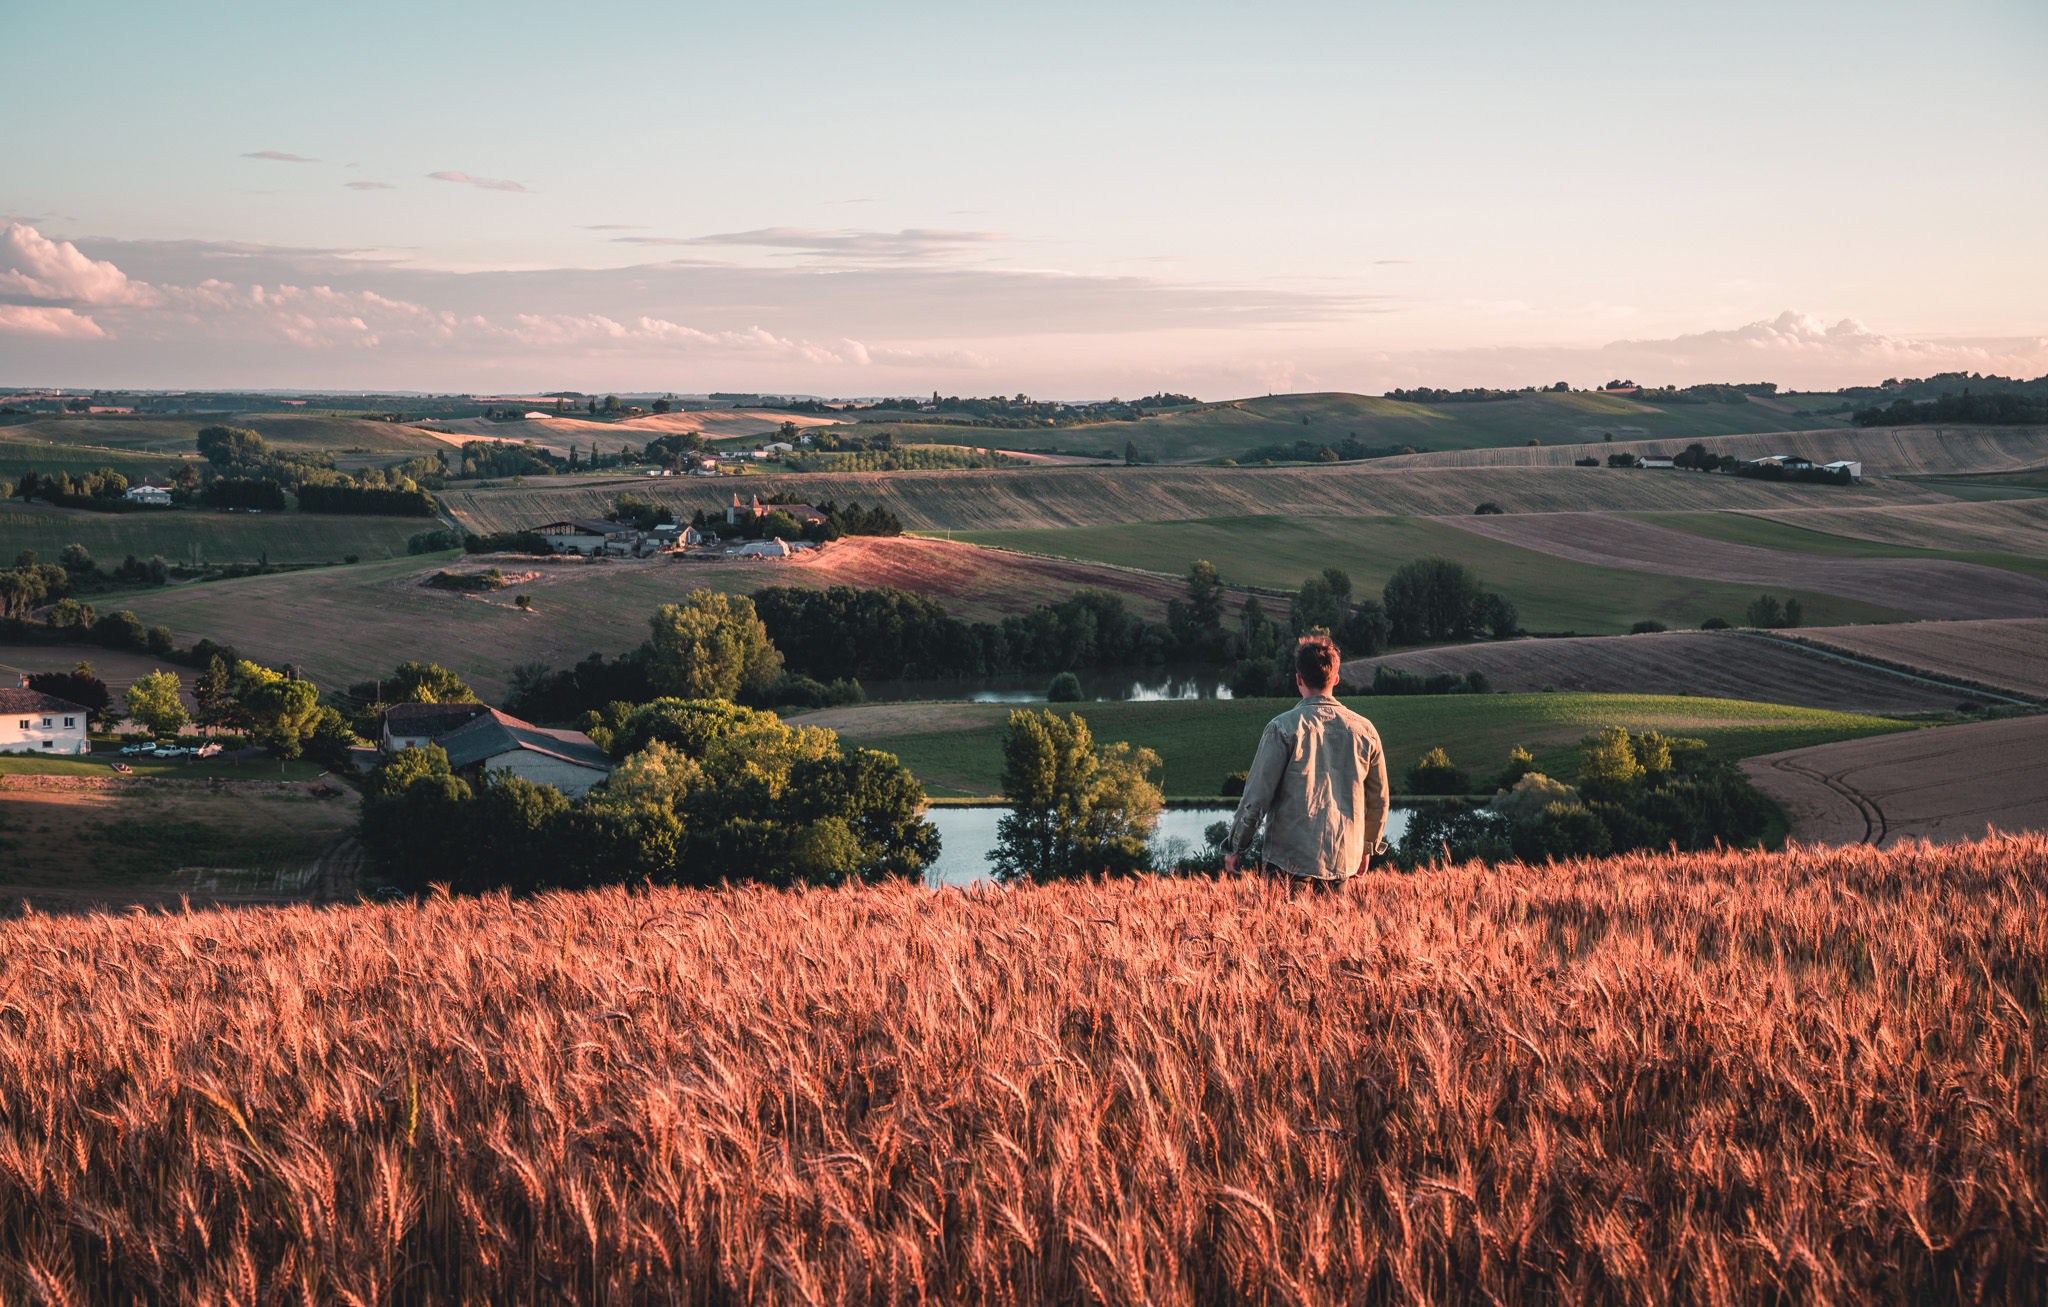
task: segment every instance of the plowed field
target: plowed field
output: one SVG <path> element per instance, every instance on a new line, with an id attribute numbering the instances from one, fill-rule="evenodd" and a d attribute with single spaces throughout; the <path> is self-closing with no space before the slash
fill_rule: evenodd
<path id="1" fill-rule="evenodd" d="M 1876 669 L 1859 668 L 1772 642 L 1716 632 L 1674 632 L 1642 635 L 1513 641 L 1416 650 L 1344 664 L 1346 681 L 1368 685 L 1381 664 L 1420 674 L 1483 672 L 1500 692 L 1541 691 L 1692 695 L 1875 714 L 1938 712 L 1954 708 L 1958 693 Z M 1857 630 L 1911 630 L 1911 626 L 1863 628 Z"/>
<path id="2" fill-rule="evenodd" d="M 2048 716 L 2034 716 L 1839 742 L 1747 759 L 1741 764 L 1756 784 L 1784 804 L 1793 817 L 1795 838 L 1821 844 L 1866 843 L 1882 847 L 1921 838 L 1943 843 L 1981 838 L 1988 826 L 2007 832 L 2048 830 Z"/>
<path id="3" fill-rule="evenodd" d="M 1933 618 L 1968 619 L 2048 616 L 2048 581 L 1996 568 L 1944 559 L 1821 557 L 1723 542 L 1611 515 L 1556 512 L 1552 514 L 1445 517 L 1444 522 L 1468 531 L 1564 558 L 1638 571 L 1753 584 L 1767 590 L 1802 589 L 1853 597 Z"/>
<path id="4" fill-rule="evenodd" d="M 2013 427 L 1991 428 L 1909 428 L 1832 429 L 1715 436 L 1697 440 L 1712 452 L 1743 459 L 1783 453 L 1825 462 L 1843 459 L 1862 461 L 1867 475 L 1882 476 L 2005 472 L 2048 466 L 2048 429 Z M 1677 454 L 1694 441 L 1687 439 L 1633 439 L 1617 435 L 1612 442 L 1534 446 L 1522 445 L 1402 455 L 1378 461 L 1380 466 L 1391 468 L 1566 466 L 1588 455 L 1604 458 L 1619 449 L 1641 454 Z M 1682 471 L 1615 472 L 1613 476 L 1695 476 Z M 1804 487 L 1809 495 L 1821 487 Z"/>
<path id="5" fill-rule="evenodd" d="M 2035 698 L 2048 698 L 2048 620 L 2011 619 L 1834 627 L 1799 633 L 1802 640 L 1853 655 L 1872 658 L 1939 676 L 1950 677 Z"/>
<path id="6" fill-rule="evenodd" d="M 676 482 L 626 478 L 486 490 L 455 488 L 440 496 L 445 507 L 468 529 L 481 533 L 515 530 L 562 518 L 601 516 L 618 494 L 629 490 L 682 511 L 721 508 L 735 490 L 765 497 L 776 491 L 796 491 L 809 502 L 883 501 L 912 529 L 1010 529 L 1279 514 L 1347 516 L 1469 515 L 1478 503 L 1491 500 L 1512 513 L 1746 510 L 1811 507 L 1816 489 L 1831 492 L 1830 504 L 1930 504 L 1950 501 L 1939 491 L 1898 481 L 1848 488 L 1777 485 L 1728 477 L 1616 473 L 1568 467 L 1391 470 L 1376 462 L 1313 467 L 1240 468 L 1148 467 L 1040 467 L 997 470 L 787 474 Z"/>

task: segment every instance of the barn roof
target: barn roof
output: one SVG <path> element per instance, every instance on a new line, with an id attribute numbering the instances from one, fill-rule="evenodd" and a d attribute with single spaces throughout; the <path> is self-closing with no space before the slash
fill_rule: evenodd
<path id="1" fill-rule="evenodd" d="M 525 750 L 593 769 L 609 771 L 611 759 L 582 732 L 538 727 L 495 709 L 485 708 L 477 718 L 433 741 L 447 752 L 451 768 L 460 769 L 512 751 Z"/>

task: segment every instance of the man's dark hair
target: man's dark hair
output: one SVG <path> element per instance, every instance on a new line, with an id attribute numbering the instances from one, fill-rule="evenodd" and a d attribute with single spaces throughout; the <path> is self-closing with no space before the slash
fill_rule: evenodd
<path id="1" fill-rule="evenodd" d="M 1332 689 L 1337 682 L 1340 657 L 1338 649 L 1330 639 L 1320 636 L 1309 636 L 1298 641 L 1294 653 L 1294 670 L 1296 675 L 1310 691 L 1326 692 Z"/>

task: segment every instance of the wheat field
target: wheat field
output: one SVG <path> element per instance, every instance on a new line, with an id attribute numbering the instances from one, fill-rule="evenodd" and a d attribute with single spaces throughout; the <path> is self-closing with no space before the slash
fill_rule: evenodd
<path id="1" fill-rule="evenodd" d="M 2042 1092 L 2048 839 L 2024 836 L 1962 845 L 1659 857 L 1372 876 L 1333 896 L 1290 898 L 1255 881 L 1155 880 L 986 892 L 609 892 L 319 909 L 20 919 L 0 924 L 0 1300 L 31 1301 L 1199 1303 L 2040 1301 L 2048 1290 L 2048 1111 Z"/>

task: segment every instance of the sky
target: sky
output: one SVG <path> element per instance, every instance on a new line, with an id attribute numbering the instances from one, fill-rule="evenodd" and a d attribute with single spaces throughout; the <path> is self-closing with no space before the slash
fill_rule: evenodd
<path id="1" fill-rule="evenodd" d="M 11 104 L 0 140 L 0 384 L 86 387 L 1014 394 L 1076 399 L 1176 391 L 1208 398 L 1302 390 L 1771 380 L 1812 389 L 1953 370 L 2039 375 L 2048 368 L 2048 12 L 2040 0 L 1661 3 L 1204 3 L 662 3 L 44 4 L 0 0 Z"/>

